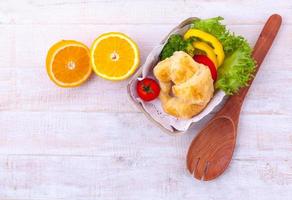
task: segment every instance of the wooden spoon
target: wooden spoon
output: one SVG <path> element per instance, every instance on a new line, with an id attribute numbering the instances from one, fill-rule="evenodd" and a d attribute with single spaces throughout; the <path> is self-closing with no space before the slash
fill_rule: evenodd
<path id="1" fill-rule="evenodd" d="M 223 173 L 228 166 L 232 158 L 236 142 L 238 121 L 242 104 L 250 86 L 253 80 L 251 80 L 248 87 L 242 88 L 237 94 L 230 97 L 221 109 L 209 122 L 205 127 L 191 143 L 187 156 L 187 167 L 191 174 L 193 174 L 195 178 L 206 181 L 214 179 Z M 280 15 L 274 14 L 268 19 L 257 41 L 252 54 L 257 63 L 257 66 L 254 75 L 255 76 L 260 66 L 272 44 L 275 37 L 280 27 L 282 19 Z"/>

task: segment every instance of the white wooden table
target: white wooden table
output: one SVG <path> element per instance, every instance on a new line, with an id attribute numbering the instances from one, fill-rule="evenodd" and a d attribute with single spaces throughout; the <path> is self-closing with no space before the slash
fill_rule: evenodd
<path id="1" fill-rule="evenodd" d="M 0 0 L 0 200 L 91 200 L 95 199 L 112 200 L 120 199 L 127 200 L 137 199 L 154 200 L 159 199 L 240 200 L 273 200 L 277 199 L 292 200 L 292 44 L 292 0 L 270 0 L 264 1 L 182 0 L 172 1 L 160 0 L 121 1 L 104 0 L 100 1 L 84 0 L 26 0 Z M 283 25 L 273 47 L 265 60 L 243 107 L 239 128 L 239 137 L 234 157 L 226 173 L 215 181 L 201 182 L 192 178 L 186 169 L 185 157 L 189 144 L 195 135 L 194 131 L 180 137 L 168 136 L 146 119 L 144 115 L 130 104 L 126 94 L 126 82 L 109 82 L 93 75 L 87 83 L 76 89 L 59 89 L 48 79 L 44 65 L 47 50 L 55 42 L 61 39 L 77 39 L 88 45 L 101 33 L 111 31 L 121 31 L 131 36 L 139 45 L 143 62 L 152 48 L 179 22 L 190 16 L 206 17 L 223 16 L 228 27 L 235 32 L 244 35 L 253 45 L 267 17 L 273 13 L 280 13 L 283 17 Z"/>

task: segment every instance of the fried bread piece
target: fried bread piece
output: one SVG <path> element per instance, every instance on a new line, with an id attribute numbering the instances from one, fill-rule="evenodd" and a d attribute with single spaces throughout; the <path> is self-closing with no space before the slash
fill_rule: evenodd
<path id="1" fill-rule="evenodd" d="M 193 60 L 193 58 L 186 53 L 182 51 L 176 52 L 170 57 L 158 63 L 154 68 L 154 76 L 158 79 L 161 89 L 159 97 L 161 101 L 163 108 L 165 112 L 178 118 L 190 118 L 196 115 L 202 111 L 206 106 L 212 97 L 214 92 L 213 80 L 210 72 L 208 68 L 204 65 L 198 63 Z"/>

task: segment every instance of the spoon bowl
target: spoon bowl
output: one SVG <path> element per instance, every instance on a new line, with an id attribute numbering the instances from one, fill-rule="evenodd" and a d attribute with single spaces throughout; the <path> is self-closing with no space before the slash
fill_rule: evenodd
<path id="1" fill-rule="evenodd" d="M 235 142 L 235 134 L 236 128 L 233 121 L 226 117 L 222 117 L 213 119 L 205 129 L 203 129 L 192 143 L 188 152 L 187 157 L 187 167 L 191 174 L 196 178 L 200 180 L 210 180 L 215 178 L 224 172 L 228 165 L 231 159 L 234 150 Z M 209 140 L 204 140 L 206 136 Z M 221 130 L 224 128 L 224 131 Z"/>

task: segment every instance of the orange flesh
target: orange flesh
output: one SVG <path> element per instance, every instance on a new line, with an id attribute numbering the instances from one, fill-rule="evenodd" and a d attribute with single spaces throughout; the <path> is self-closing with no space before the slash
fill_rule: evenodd
<path id="1" fill-rule="evenodd" d="M 84 78 L 85 75 L 88 74 L 89 69 L 90 65 L 90 56 L 88 52 L 86 49 L 76 46 L 68 46 L 61 50 L 57 53 L 52 64 L 52 69 L 51 69 L 54 76 L 58 81 L 65 83 L 74 83 L 79 81 Z"/>
<path id="2" fill-rule="evenodd" d="M 122 76 L 128 71 L 132 69 L 130 68 L 134 65 L 135 59 L 135 54 L 133 50 L 133 47 L 124 39 L 116 37 L 110 37 L 105 40 L 100 41 L 99 45 L 98 43 L 98 48 L 95 49 L 94 56 L 94 60 L 96 67 L 100 73 L 115 76 Z"/>

